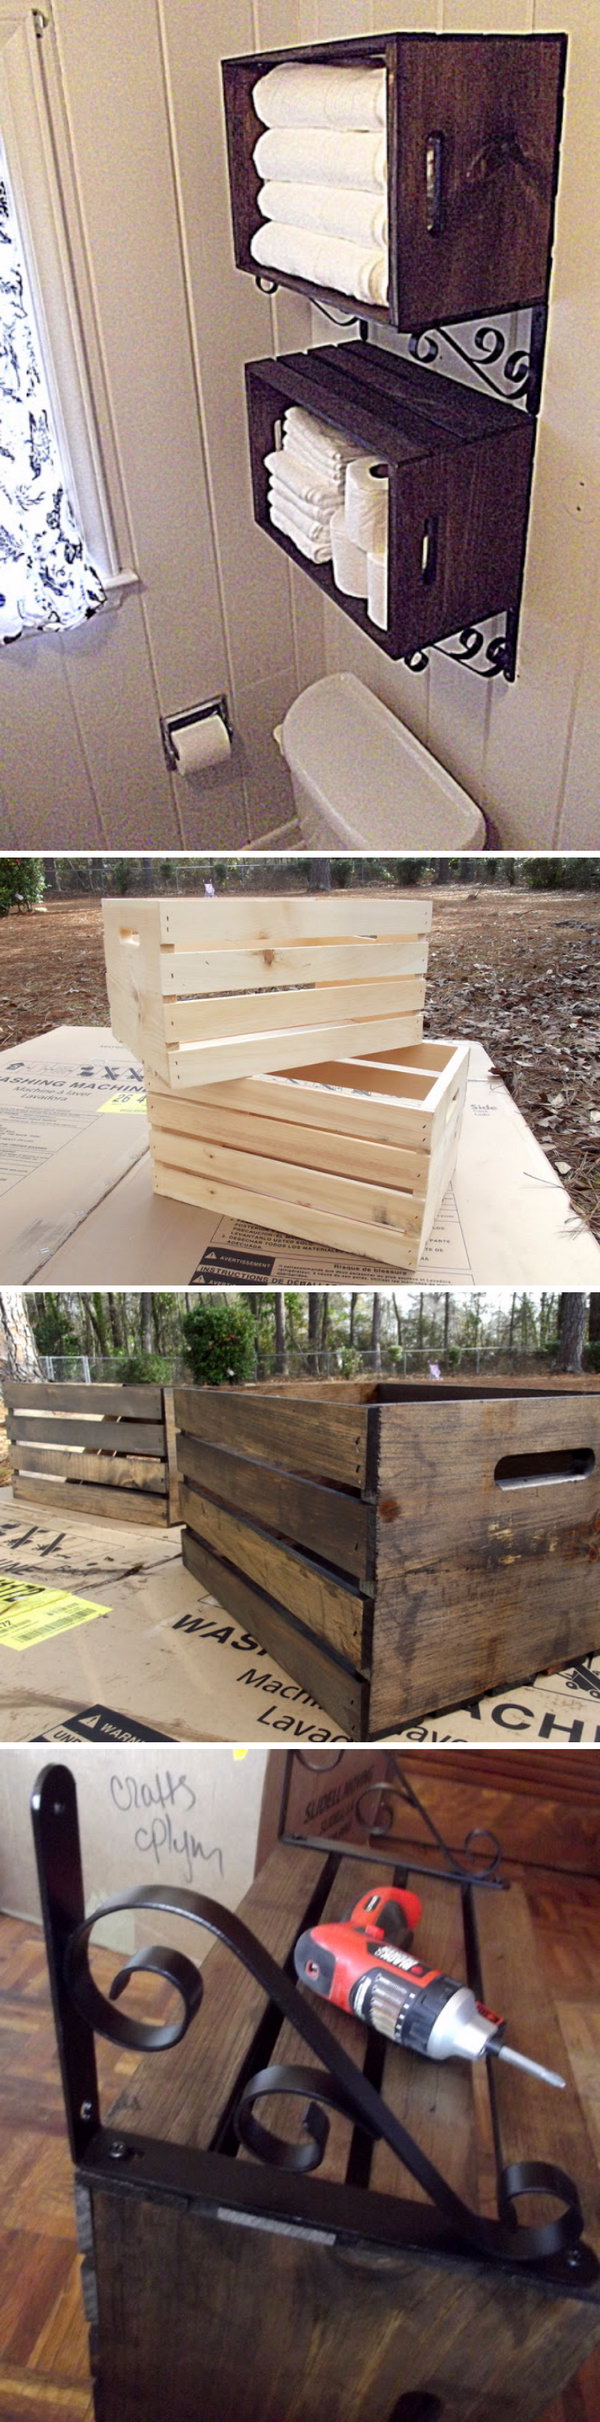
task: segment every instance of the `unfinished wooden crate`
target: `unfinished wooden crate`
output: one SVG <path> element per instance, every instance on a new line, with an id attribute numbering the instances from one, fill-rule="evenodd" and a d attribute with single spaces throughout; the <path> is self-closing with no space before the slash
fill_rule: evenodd
<path id="1" fill-rule="evenodd" d="M 366 1403 L 364 1383 L 349 1383 L 334 1399 L 312 1393 L 175 1390 L 185 1565 L 353 1739 L 387 1734 L 439 1708 L 458 1705 L 600 1648 L 600 1385 L 562 1392 L 490 1385 L 373 1384 Z"/>
<path id="2" fill-rule="evenodd" d="M 451 1179 L 457 1156 L 468 1074 L 469 1045 L 441 1040 L 351 1060 L 327 1062 L 173 1097 L 168 1087 L 150 1081 L 148 1103 L 155 1191 L 352 1253 L 363 1253 L 401 1269 L 415 1269 Z"/>
<path id="3" fill-rule="evenodd" d="M 492 2262 L 457 2237 L 389 2146 L 331 2110 L 325 2152 L 312 2176 L 266 2166 L 239 2147 L 233 2117 L 247 2079 L 266 2067 L 315 2062 L 315 2055 L 227 1947 L 217 1944 L 203 1963 L 203 1998 L 183 2044 L 137 2065 L 133 2088 L 121 2092 L 109 2132 L 100 2129 L 95 2099 L 88 2143 L 76 2156 L 76 2199 L 96 2412 L 106 2422 L 224 2422 L 368 2422 L 536 2422 L 599 2342 L 600 2304 L 596 2267 Z M 451 2061 L 438 2068 L 376 2037 L 352 2017 L 313 2001 L 339 2049 L 379 2084 L 384 2102 L 472 2210 L 496 2212 L 497 2171 L 532 2158 L 559 2165 L 578 2186 L 586 2252 L 597 2253 L 600 2237 L 597 2168 L 590 2131 L 571 2074 L 560 2096 L 508 2066 Z M 552 1981 L 540 1993 L 540 1945 L 522 1888 L 466 1891 L 407 1872 L 424 1899 L 414 1947 L 421 1959 L 456 1976 L 508 2017 L 512 2045 L 564 2073 L 566 2056 Z M 292 1968 L 293 1946 L 304 1928 L 343 1920 L 368 1884 L 388 1886 L 393 1871 L 374 1855 L 370 1863 L 280 1843 L 265 1863 L 238 1914 L 279 1967 Z M 301 2141 L 305 2100 L 279 2094 L 256 2105 L 262 2124 L 293 2145 Z M 199 1957 L 192 1926 L 186 1950 Z"/>
<path id="4" fill-rule="evenodd" d="M 103 903 L 105 948 L 111 1021 L 114 1034 L 176 1092 L 344 1052 L 352 1057 L 366 1051 L 420 1041 L 432 906 L 429 900 L 348 896 L 270 896 L 259 898 L 112 900 Z"/>
<path id="5" fill-rule="evenodd" d="M 53 1506 L 65 1514 L 162 1526 L 179 1521 L 179 1508 L 172 1390 L 160 1386 L 10 1381 L 2 1384 L 7 1413 L 13 1495 Z"/>

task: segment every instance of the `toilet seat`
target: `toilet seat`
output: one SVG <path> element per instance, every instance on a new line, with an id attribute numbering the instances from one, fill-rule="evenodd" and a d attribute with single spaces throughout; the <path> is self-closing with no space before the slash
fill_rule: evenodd
<path id="1" fill-rule="evenodd" d="M 380 851 L 459 851 L 484 849 L 486 838 L 485 820 L 475 803 L 385 705 L 351 672 L 324 677 L 304 690 L 293 703 L 282 722 L 281 742 L 290 771 L 301 823 L 303 802 L 309 821 L 327 825 L 333 847 Z"/>

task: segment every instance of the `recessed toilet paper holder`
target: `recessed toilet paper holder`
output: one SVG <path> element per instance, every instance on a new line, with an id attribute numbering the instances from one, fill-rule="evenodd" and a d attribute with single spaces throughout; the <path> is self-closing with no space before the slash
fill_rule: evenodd
<path id="1" fill-rule="evenodd" d="M 218 715 L 223 722 L 229 741 L 233 744 L 234 732 L 227 696 L 222 694 L 196 704 L 178 714 L 160 718 L 160 728 L 164 754 L 169 771 L 178 772 L 179 768 L 176 746 L 177 734 L 202 721 Z"/>

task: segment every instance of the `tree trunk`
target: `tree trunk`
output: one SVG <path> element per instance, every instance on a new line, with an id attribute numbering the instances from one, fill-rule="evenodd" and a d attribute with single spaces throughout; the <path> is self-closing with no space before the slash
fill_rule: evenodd
<path id="1" fill-rule="evenodd" d="M 583 1293 L 563 1292 L 560 1299 L 557 1353 L 555 1368 L 560 1373 L 581 1373 L 587 1313 L 587 1298 Z"/>
<path id="2" fill-rule="evenodd" d="M 445 1356 L 448 1356 L 449 1346 L 451 1302 L 451 1296 L 447 1291 L 444 1296 L 444 1315 L 443 1338 L 443 1351 Z"/>
<path id="3" fill-rule="evenodd" d="M 315 1362 L 319 1342 L 321 1314 L 321 1296 L 319 1291 L 311 1289 L 308 1295 L 308 1354 L 310 1362 Z"/>
<path id="4" fill-rule="evenodd" d="M 331 887 L 331 863 L 329 858 L 310 858 L 308 870 L 308 891 L 329 891 Z"/>
<path id="5" fill-rule="evenodd" d="M 589 1326 L 588 1330 L 590 1345 L 600 1344 L 600 1293 L 591 1293 L 589 1309 Z"/>
<path id="6" fill-rule="evenodd" d="M 151 1292 L 141 1292 L 140 1297 L 140 1334 L 142 1351 L 146 1353 L 152 1353 L 153 1349 L 152 1300 Z"/>
<path id="7" fill-rule="evenodd" d="M 275 1333 L 276 1355 L 276 1369 L 278 1374 L 284 1374 L 286 1369 L 286 1316 L 284 1295 L 282 1291 L 275 1291 Z"/>
<path id="8" fill-rule="evenodd" d="M 403 1317 L 398 1302 L 398 1297 L 394 1291 L 392 1298 L 397 1330 L 398 1344 L 400 1348 L 403 1344 Z"/>
<path id="9" fill-rule="evenodd" d="M 381 1367 L 381 1294 L 374 1292 L 372 1302 L 371 1347 L 374 1357 L 374 1368 L 379 1371 Z"/>
<path id="10" fill-rule="evenodd" d="M 350 1299 L 349 1334 L 349 1344 L 352 1349 L 355 1343 L 355 1331 L 356 1309 L 359 1298 L 358 1291 L 352 1291 Z"/>
<path id="11" fill-rule="evenodd" d="M 326 1349 L 328 1342 L 329 1302 L 329 1292 L 324 1292 L 322 1298 L 320 1333 L 320 1345 L 322 1350 Z"/>
<path id="12" fill-rule="evenodd" d="M 107 1305 L 112 1341 L 116 1352 L 120 1353 L 125 1349 L 126 1343 L 124 1335 L 121 1309 L 115 1294 L 107 1291 Z"/>
<path id="13" fill-rule="evenodd" d="M 29 1318 L 26 1295 L 20 1289 L 10 1289 L 0 1292 L 0 1376 L 25 1380 L 40 1380 L 43 1375 Z"/>

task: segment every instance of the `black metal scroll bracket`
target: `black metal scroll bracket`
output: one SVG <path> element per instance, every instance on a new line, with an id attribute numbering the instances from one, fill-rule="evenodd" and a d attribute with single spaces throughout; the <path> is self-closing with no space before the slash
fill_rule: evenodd
<path id="1" fill-rule="evenodd" d="M 509 1880 L 501 1876 L 502 1847 L 492 1828 L 475 1826 L 466 1833 L 461 1853 L 456 1853 L 444 1838 L 428 1808 L 418 1795 L 394 1752 L 388 1754 L 388 1776 L 364 1787 L 355 1803 L 353 1815 L 369 1842 L 364 1851 L 358 1843 L 324 1835 L 295 1834 L 286 1826 L 293 1759 L 310 1771 L 323 1772 L 322 1753 L 313 1761 L 308 1750 L 289 1751 L 280 1824 L 280 1838 L 292 1845 L 317 1848 L 326 1853 L 344 1849 L 355 1859 L 367 1861 L 373 1857 L 373 1843 L 377 1843 L 377 1860 L 396 1869 L 401 1863 L 411 1875 L 421 1875 L 450 1884 L 502 1891 L 510 1890 Z M 416 1811 L 445 1864 L 436 1867 L 413 1856 L 413 1842 L 394 1832 L 395 1800 Z M 345 1754 L 337 1750 L 327 1762 L 325 1771 L 332 1771 Z"/>
<path id="2" fill-rule="evenodd" d="M 95 1925 L 106 1916 L 140 1907 L 190 1919 L 232 1951 L 321 2063 L 321 2069 L 270 2068 L 245 2081 L 234 2116 L 238 2139 L 271 2169 L 296 2173 L 319 2168 L 329 2132 L 326 2106 L 340 2112 L 375 2141 L 383 2140 L 422 2187 L 450 2232 L 455 2252 L 517 2267 L 534 2263 L 545 2277 L 551 2263 L 553 2283 L 577 2266 L 578 2284 L 597 2276 L 595 2257 L 582 2241 L 583 2220 L 577 2187 L 565 2172 L 552 2162 L 527 2161 L 509 2164 L 498 2177 L 498 2219 L 482 2217 L 465 2204 L 325 2026 L 316 2007 L 306 2000 L 243 1922 L 216 1901 L 186 1889 L 145 1887 L 120 1895 L 85 1918 L 75 1779 L 69 1769 L 49 1765 L 39 1777 L 32 1798 L 33 1826 L 59 2054 L 72 2151 L 78 2164 L 95 2155 L 95 2172 L 106 2176 L 116 2155 L 147 2162 L 149 2152 L 161 2150 L 134 2136 L 113 2144 L 101 2127 L 94 2034 L 139 2052 L 165 2050 L 185 2036 L 203 1996 L 203 1978 L 187 1957 L 161 1945 L 142 1951 L 117 1971 L 108 2000 L 97 1985 L 89 1967 L 89 1941 Z M 180 1995 L 181 2014 L 171 2025 L 155 2026 L 134 2019 L 117 2007 L 133 1971 L 160 1972 Z M 302 2125 L 305 2142 L 291 2147 L 255 2119 L 255 2104 L 265 2096 L 299 2094 L 305 2103 Z M 533 2193 L 546 2195 L 563 2204 L 558 2218 L 533 2226 L 519 2224 L 515 2208 L 520 2196 Z"/>

